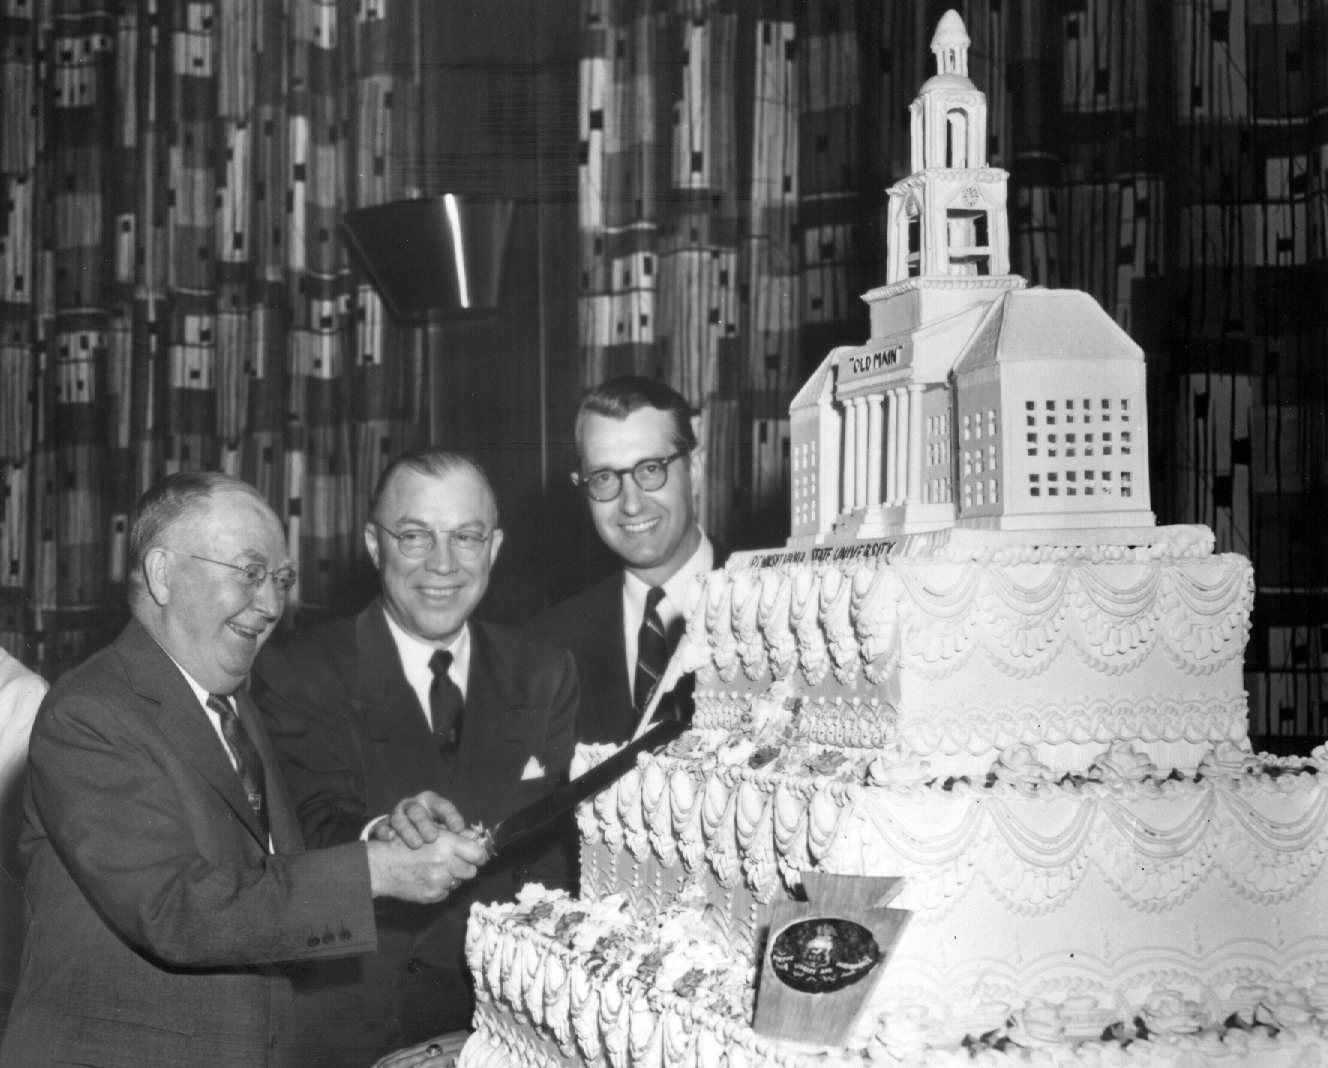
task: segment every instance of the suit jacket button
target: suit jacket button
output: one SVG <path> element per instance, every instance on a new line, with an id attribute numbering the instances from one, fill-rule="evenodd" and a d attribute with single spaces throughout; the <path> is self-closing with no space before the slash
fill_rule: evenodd
<path id="1" fill-rule="evenodd" d="M 410 973 L 417 973 L 424 963 L 417 957 L 411 957 L 406 964 L 406 970 Z"/>
<path id="2" fill-rule="evenodd" d="M 322 936 L 322 944 L 332 944 L 335 940 L 335 935 L 329 931 Z"/>
<path id="3" fill-rule="evenodd" d="M 351 932 L 347 929 L 343 927 L 340 932 L 340 937 L 342 941 L 347 941 L 351 940 L 352 936 Z"/>
<path id="4" fill-rule="evenodd" d="M 317 947 L 320 943 L 320 938 L 316 935 L 311 935 L 307 941 L 308 946 L 311 948 Z"/>

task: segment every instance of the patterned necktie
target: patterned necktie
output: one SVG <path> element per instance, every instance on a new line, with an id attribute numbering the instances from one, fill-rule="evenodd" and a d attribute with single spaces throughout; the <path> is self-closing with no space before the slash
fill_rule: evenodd
<path id="1" fill-rule="evenodd" d="M 232 706 L 230 698 L 226 695 L 208 694 L 207 706 L 220 718 L 222 734 L 234 760 L 239 777 L 250 804 L 258 819 L 264 840 L 268 839 L 270 835 L 264 768 L 261 756 Z"/>
<path id="2" fill-rule="evenodd" d="M 438 740 L 440 752 L 445 755 L 455 751 L 458 744 L 462 725 L 463 697 L 459 688 L 450 676 L 449 671 L 453 658 L 450 652 L 440 650 L 434 653 L 429 663 L 434 676 L 430 689 L 430 709 L 433 733 Z"/>
<path id="3" fill-rule="evenodd" d="M 647 593 L 644 616 L 638 634 L 638 654 L 634 680 L 633 697 L 638 716 L 644 713 L 652 693 L 667 665 L 669 657 L 668 641 L 665 629 L 658 611 L 658 606 L 664 595 L 663 587 L 651 587 Z M 659 711 L 662 716 L 665 711 L 662 705 Z"/>

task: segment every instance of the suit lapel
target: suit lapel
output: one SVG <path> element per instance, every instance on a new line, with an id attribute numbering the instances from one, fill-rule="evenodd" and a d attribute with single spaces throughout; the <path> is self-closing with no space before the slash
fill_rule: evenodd
<path id="1" fill-rule="evenodd" d="M 600 722 L 600 736 L 606 738 L 629 737 L 635 722 L 635 716 L 630 683 L 627 671 L 624 631 L 623 594 L 624 573 L 620 572 L 602 582 L 595 603 L 587 605 L 587 627 L 596 635 L 588 650 L 588 659 L 593 677 Z"/>
<path id="2" fill-rule="evenodd" d="M 272 852 L 286 854 L 302 852 L 304 848 L 303 836 L 283 778 L 280 773 L 278 759 L 260 719 L 257 709 L 245 688 L 235 693 L 237 714 L 258 751 L 263 763 Z"/>
<path id="3" fill-rule="evenodd" d="M 206 712 L 179 668 L 145 628 L 136 621 L 131 621 L 116 643 L 132 687 L 136 693 L 156 704 L 159 726 L 162 732 L 234 811 L 248 830 L 266 851 L 268 844 L 223 744 Z M 252 716 L 246 724 L 252 735 L 261 731 L 254 731 Z M 268 770 L 275 766 L 275 756 L 271 756 Z M 264 760 L 269 761 L 270 747 L 264 751 Z"/>
<path id="4" fill-rule="evenodd" d="M 388 626 L 380 598 L 376 598 L 356 619 L 356 646 L 357 670 L 351 705 L 359 721 L 359 733 L 366 743 L 364 757 L 366 778 L 379 783 L 381 777 L 370 770 L 382 759 L 391 762 L 381 770 L 391 783 L 427 784 L 429 788 L 438 789 L 444 769 L 427 716 L 415 692 L 406 679 L 397 647 Z M 384 796 L 377 801 L 390 805 L 399 799 Z"/>

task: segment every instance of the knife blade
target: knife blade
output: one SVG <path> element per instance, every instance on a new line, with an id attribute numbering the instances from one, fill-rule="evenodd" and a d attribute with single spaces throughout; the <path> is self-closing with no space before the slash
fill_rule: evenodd
<path id="1" fill-rule="evenodd" d="M 484 839 L 490 860 L 510 851 L 513 847 L 546 830 L 561 817 L 585 800 L 595 796 L 635 767 L 639 754 L 657 752 L 685 732 L 688 725 L 676 720 L 665 720 L 657 723 L 640 737 L 576 778 L 564 784 L 538 801 L 509 816 L 487 832 Z"/>

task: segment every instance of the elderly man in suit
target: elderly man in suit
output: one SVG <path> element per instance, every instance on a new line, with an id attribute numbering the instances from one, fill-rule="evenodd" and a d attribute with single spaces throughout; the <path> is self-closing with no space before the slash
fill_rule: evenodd
<path id="1" fill-rule="evenodd" d="M 530 623 L 529 630 L 573 652 L 583 692 L 578 735 L 585 742 L 619 742 L 630 739 L 686 624 L 682 615 L 692 581 L 723 563 L 723 555 L 697 524 L 695 488 L 703 476 L 703 456 L 693 430 L 687 401 L 668 386 L 647 378 L 624 376 L 607 381 L 584 396 L 575 427 L 581 469 L 571 477 L 585 493 L 594 525 L 603 542 L 620 558 L 624 566 L 593 587 L 553 607 Z M 691 719 L 690 678 L 661 701 L 656 717 Z"/>
<path id="2" fill-rule="evenodd" d="M 420 903 L 440 900 L 485 859 L 482 845 L 445 830 L 420 850 L 382 840 L 307 851 L 271 745 L 243 685 L 255 656 L 279 618 L 294 575 L 280 522 L 256 490 L 222 474 L 171 475 L 144 494 L 131 529 L 131 621 L 114 643 L 59 679 L 41 706 L 32 731 L 21 843 L 32 915 L 19 983 L 0 1057 L 6 1068 L 57 1063 L 215 1068 L 290 1064 L 292 994 L 284 963 L 367 953 L 377 944 L 373 897 L 389 895 Z M 445 820 L 455 815 L 424 799 Z"/>
<path id="3" fill-rule="evenodd" d="M 398 799 L 431 791 L 452 801 L 468 821 L 489 826 L 542 797 L 566 777 L 574 746 L 578 685 L 570 655 L 505 627 L 469 621 L 485 592 L 502 540 L 495 497 L 482 468 L 462 454 L 423 449 L 398 458 L 383 472 L 372 500 L 364 539 L 380 574 L 381 594 L 357 615 L 324 624 L 273 643 L 256 664 L 254 693 L 270 730 L 309 842 L 327 846 L 394 831 L 377 820 L 391 812 L 413 845 L 432 832 L 423 806 Z M 465 924 L 473 901 L 511 900 L 525 882 L 564 883 L 569 863 L 561 839 L 491 863 L 474 882 L 436 909 L 386 905 L 379 909 L 379 949 L 373 956 L 319 966 L 296 987 L 313 1041 L 310 1065 L 365 1065 L 386 1051 L 469 1025 L 474 1002 L 464 962 Z"/>

